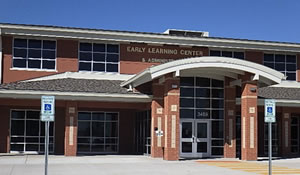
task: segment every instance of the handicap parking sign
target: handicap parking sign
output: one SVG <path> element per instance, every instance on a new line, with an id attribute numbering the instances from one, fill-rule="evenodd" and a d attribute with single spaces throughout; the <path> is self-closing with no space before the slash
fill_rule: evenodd
<path id="1" fill-rule="evenodd" d="M 54 121 L 54 117 L 55 111 L 54 112 L 55 106 L 55 97 L 53 96 L 42 96 L 41 99 L 41 120 L 44 121 Z"/>
<path id="2" fill-rule="evenodd" d="M 271 113 L 272 116 L 272 109 L 274 108 L 270 107 L 267 107 L 267 113 Z"/>
<path id="3" fill-rule="evenodd" d="M 276 122 L 276 104 L 274 99 L 265 99 L 265 122 L 269 123 L 269 122 L 271 123 Z"/>

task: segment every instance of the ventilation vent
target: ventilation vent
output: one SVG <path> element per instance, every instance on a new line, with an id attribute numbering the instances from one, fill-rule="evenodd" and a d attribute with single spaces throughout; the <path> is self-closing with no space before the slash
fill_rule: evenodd
<path id="1" fill-rule="evenodd" d="M 175 29 L 169 29 L 165 31 L 164 34 L 166 34 L 176 36 L 183 36 L 198 37 L 207 37 L 209 36 L 209 32 L 199 31 L 182 30 Z"/>

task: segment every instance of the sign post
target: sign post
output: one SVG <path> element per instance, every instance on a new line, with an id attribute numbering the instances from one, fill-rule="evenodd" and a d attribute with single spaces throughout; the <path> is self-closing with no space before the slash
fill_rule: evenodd
<path id="1" fill-rule="evenodd" d="M 272 123 L 275 123 L 276 121 L 275 115 L 276 113 L 276 109 L 275 100 L 273 99 L 265 99 L 265 122 L 268 123 L 269 142 L 269 175 L 272 175 Z"/>
<path id="2" fill-rule="evenodd" d="M 54 112 L 55 106 L 55 97 L 53 96 L 42 96 L 41 99 L 41 121 L 44 121 L 45 123 L 45 175 L 49 174 L 48 173 L 48 165 L 49 139 L 49 122 L 53 122 L 54 120 L 55 110 Z"/>

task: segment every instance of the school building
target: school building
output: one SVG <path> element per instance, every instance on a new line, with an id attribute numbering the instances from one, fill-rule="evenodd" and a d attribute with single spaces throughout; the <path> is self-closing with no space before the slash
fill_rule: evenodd
<path id="1" fill-rule="evenodd" d="M 276 99 L 276 122 L 272 124 L 273 144 L 273 156 L 282 157 L 300 157 L 300 43 L 279 42 L 216 37 L 210 37 L 208 32 L 179 30 L 170 29 L 163 33 L 138 32 L 51 26 L 11 24 L 0 23 L 0 153 L 43 153 L 45 140 L 45 124 L 40 119 L 41 95 L 55 96 L 55 121 L 50 123 L 50 153 L 68 156 L 103 154 L 144 154 L 154 157 L 160 157 L 166 160 L 177 160 L 183 158 L 198 158 L 217 157 L 234 158 L 239 157 L 243 160 L 256 160 L 260 156 L 266 156 L 268 152 L 268 127 L 264 120 L 264 99 Z"/>

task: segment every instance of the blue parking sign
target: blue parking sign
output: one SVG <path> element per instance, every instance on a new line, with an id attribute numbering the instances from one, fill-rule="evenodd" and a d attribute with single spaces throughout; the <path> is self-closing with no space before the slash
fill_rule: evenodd
<path id="1" fill-rule="evenodd" d="M 267 107 L 267 111 L 268 113 L 272 113 L 272 109 L 274 108 L 271 107 Z"/>
<path id="2" fill-rule="evenodd" d="M 44 104 L 45 106 L 44 107 L 45 111 L 51 111 L 51 104 Z"/>
<path id="3" fill-rule="evenodd" d="M 44 121 L 54 121 L 55 109 L 55 96 L 42 96 L 41 99 L 41 120 Z"/>

